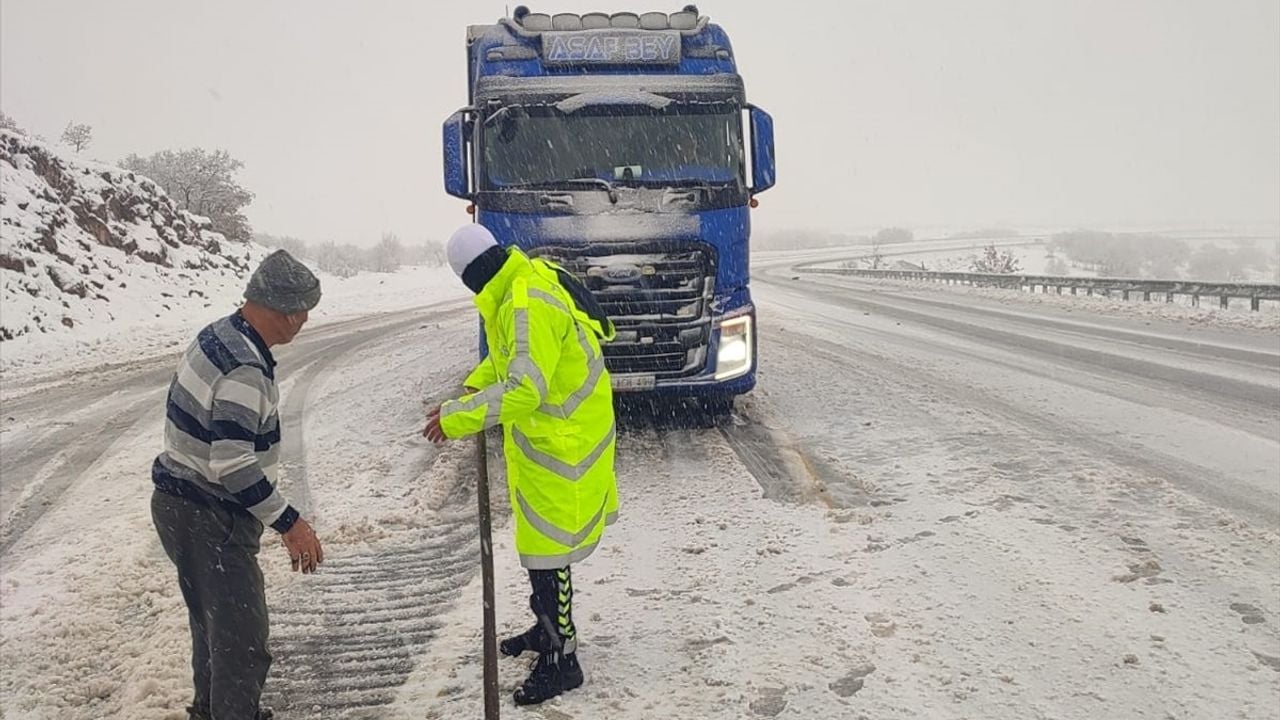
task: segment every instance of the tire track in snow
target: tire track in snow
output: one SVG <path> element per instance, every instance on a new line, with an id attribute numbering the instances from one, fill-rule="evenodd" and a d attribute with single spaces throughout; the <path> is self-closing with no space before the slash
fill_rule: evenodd
<path id="1" fill-rule="evenodd" d="M 89 428 L 76 424 L 55 431 L 37 443 L 37 448 L 16 461 L 5 460 L 4 475 L 16 475 L 26 483 L 19 496 L 5 503 L 7 507 L 0 529 L 0 557 L 4 557 L 17 542 L 50 510 L 55 507 L 62 496 L 121 436 L 148 412 L 162 407 L 163 397 L 157 392 L 146 392 L 125 405 L 119 406 L 96 417 Z"/>
<path id="2" fill-rule="evenodd" d="M 841 506 L 843 502 L 826 491 L 829 484 L 846 484 L 848 479 L 834 476 L 804 448 L 782 431 L 763 422 L 750 410 L 739 409 L 727 417 L 710 417 L 700 408 L 683 408 L 680 403 L 659 401 L 651 405 L 639 402 L 636 409 L 624 410 L 618 421 L 623 436 L 653 432 L 660 441 L 664 460 L 673 466 L 692 459 L 705 460 L 706 444 L 718 439 L 726 443 L 764 492 L 765 497 L 781 502 L 816 503 L 829 508 Z"/>
<path id="3" fill-rule="evenodd" d="M 181 351 L 173 351 L 130 364 L 115 363 L 96 370 L 77 370 L 65 381 L 56 382 L 40 379 L 5 388 L 6 398 L 3 405 L 4 433 L 0 435 L 0 452 L 4 459 L 0 497 L 5 516 L 0 521 L 0 557 L 4 556 L 43 517 L 118 438 L 121 433 L 149 413 L 163 413 L 164 394 Z M 284 359 L 282 370 L 286 378 L 298 373 L 304 397 L 312 377 L 303 366 L 314 363 L 315 372 L 328 366 L 337 358 L 365 344 L 465 309 L 459 301 L 444 301 L 405 311 L 340 321 L 319 326 L 276 354 Z M 33 442 L 16 443 L 3 438 L 20 420 L 25 423 L 48 426 Z M 298 425 L 296 447 L 301 448 L 301 429 Z M 301 483 L 303 495 L 307 496 L 306 485 Z"/>
<path id="4" fill-rule="evenodd" d="M 441 627 L 437 609 L 447 606 L 475 572 L 479 547 L 471 492 L 459 482 L 430 527 L 397 532 L 354 553 L 327 559 L 314 583 L 296 583 L 291 592 L 273 601 L 271 651 L 275 656 L 263 703 L 291 716 L 359 720 L 381 718 Z M 307 474 L 304 417 L 311 391 L 354 354 L 396 336 L 465 311 L 460 307 L 423 315 L 355 335 L 330 347 L 296 375 L 282 409 L 284 489 L 307 517 L 315 511 Z M 440 455 L 434 453 L 421 473 L 425 475 Z"/>
<path id="5" fill-rule="evenodd" d="M 3 471 L 0 475 L 0 507 L 4 510 L 0 526 L 0 557 L 4 556 L 47 512 L 56 506 L 64 493 L 81 477 L 123 433 L 150 412 L 163 411 L 163 389 L 171 376 L 173 356 L 141 360 L 129 375 L 120 366 L 110 366 L 95 374 L 81 371 L 60 382 L 37 381 L 4 386 L 3 429 L 0 433 L 0 455 L 3 459 Z M 84 384 L 92 387 L 87 393 Z"/>
<path id="6" fill-rule="evenodd" d="M 472 516 L 459 507 L 441 517 L 442 522 L 409 538 L 324 563 L 321 580 L 303 594 L 292 594 L 281 609 L 273 611 L 271 648 L 276 657 L 264 702 L 292 716 L 357 720 L 381 718 L 441 627 L 436 608 L 444 606 L 468 583 L 476 567 L 478 539 Z"/>
<path id="7" fill-rule="evenodd" d="M 285 377 L 293 382 L 281 407 L 280 418 L 283 441 L 281 468 L 284 472 L 291 498 L 305 516 L 313 510 L 305 458 L 305 440 L 304 413 L 312 387 L 335 367 L 336 363 L 369 345 L 413 330 L 426 323 L 437 322 L 463 312 L 468 307 L 455 301 L 447 301 L 389 315 L 385 323 L 365 328 L 356 325 L 354 331 L 339 336 L 333 344 L 324 344 L 325 336 L 309 338 L 307 349 L 295 358 L 286 351 L 280 352 L 282 363 L 295 366 Z M 319 327 L 329 335 L 346 331 L 352 321 Z"/>
<path id="8" fill-rule="evenodd" d="M 819 467 L 813 463 L 805 451 L 780 431 L 769 427 L 745 414 L 735 414 L 731 422 L 721 426 L 719 433 L 764 491 L 765 497 L 783 502 L 816 503 L 828 508 L 838 507 L 839 503 L 827 490 L 830 479 L 839 484 L 843 480 L 826 478 Z"/>

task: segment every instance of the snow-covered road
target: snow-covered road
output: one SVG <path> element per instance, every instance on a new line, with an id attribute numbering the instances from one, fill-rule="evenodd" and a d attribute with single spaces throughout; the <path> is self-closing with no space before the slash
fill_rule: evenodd
<path id="1" fill-rule="evenodd" d="M 1023 426 L 1031 424 L 1057 436 L 1062 444 L 1162 478 L 1269 529 L 1280 530 L 1280 336 L 1268 333 L 1225 333 L 1207 329 L 1106 318 L 1090 318 L 1045 308 L 1030 312 L 972 298 L 959 299 L 872 282 L 812 275 L 790 285 L 767 272 L 763 303 L 786 320 L 778 326 L 805 337 L 798 344 L 823 346 L 850 357 L 850 364 L 900 373 L 900 383 L 937 384 L 949 405 L 960 414 L 999 413 Z"/>
<path id="2" fill-rule="evenodd" d="M 1280 706 L 1280 341 L 1276 334 L 1071 311 L 1019 299 L 962 298 L 942 290 L 792 275 L 782 259 L 758 264 L 761 385 L 723 428 L 624 419 L 619 461 L 622 519 L 575 576 L 587 686 L 528 714 L 557 720 L 607 718 L 1278 718 Z M 319 327 L 282 353 L 287 488 L 313 516 L 330 560 L 316 576 L 293 575 L 277 542 L 263 542 L 276 656 L 269 696 L 291 718 L 479 718 L 479 605 L 470 442 L 433 449 L 418 437 L 424 405 L 456 385 L 473 353 L 475 321 L 457 304 Z M 165 363 L 88 372 L 27 395 L 6 383 L 0 600 L 0 713 L 6 718 L 177 718 L 187 691 L 185 613 L 147 515 L 147 466 L 159 445 Z M 500 629 L 524 629 L 527 590 L 502 519 L 495 529 Z M 522 661 L 501 662 L 503 696 L 525 673 Z M 499 482 L 494 511 L 507 512 Z"/>

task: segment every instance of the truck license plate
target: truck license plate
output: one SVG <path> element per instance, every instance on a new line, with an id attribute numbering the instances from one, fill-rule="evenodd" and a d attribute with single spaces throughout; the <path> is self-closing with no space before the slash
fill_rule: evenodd
<path id="1" fill-rule="evenodd" d="M 613 390 L 620 392 L 632 392 L 652 390 L 656 385 L 656 377 L 653 375 L 635 374 L 633 375 L 615 375 L 611 376 L 611 382 Z"/>

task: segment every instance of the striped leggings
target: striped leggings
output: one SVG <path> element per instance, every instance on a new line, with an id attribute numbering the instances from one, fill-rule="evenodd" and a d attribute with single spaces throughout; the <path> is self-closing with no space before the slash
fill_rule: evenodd
<path id="1" fill-rule="evenodd" d="M 570 566 L 552 570 L 528 570 L 532 589 L 531 606 L 538 623 L 548 638 L 553 639 L 553 646 L 568 654 L 575 652 L 577 645 L 576 629 L 572 617 L 573 590 Z"/>

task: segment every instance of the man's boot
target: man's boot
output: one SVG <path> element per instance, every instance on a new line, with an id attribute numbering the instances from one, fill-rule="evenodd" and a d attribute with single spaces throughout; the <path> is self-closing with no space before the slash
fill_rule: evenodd
<path id="1" fill-rule="evenodd" d="M 536 704 L 581 686 L 585 678 L 576 655 L 577 642 L 576 631 L 572 618 L 572 586 L 569 566 L 556 570 L 529 570 L 532 589 L 531 604 L 536 620 L 535 626 L 521 637 L 540 645 L 530 644 L 528 648 L 536 650 L 539 654 L 527 679 L 513 694 L 516 705 Z"/>
<path id="2" fill-rule="evenodd" d="M 520 687 L 515 690 L 513 698 L 516 705 L 531 705 L 539 703 L 581 686 L 584 680 L 584 675 L 576 657 L 576 653 L 565 654 L 558 650 L 539 654 L 529 676 Z"/>
<path id="3" fill-rule="evenodd" d="M 504 656 L 517 657 L 527 651 L 539 653 L 547 652 L 553 649 L 553 645 L 548 639 L 540 623 L 536 623 L 523 633 L 500 640 L 499 649 Z M 530 595 L 530 607 L 536 618 L 538 614 L 538 602 L 535 595 Z"/>
<path id="4" fill-rule="evenodd" d="M 504 656 L 517 657 L 527 651 L 531 650 L 541 652 L 540 645 L 541 635 L 539 627 L 535 625 L 523 633 L 500 640 L 498 648 Z"/>

